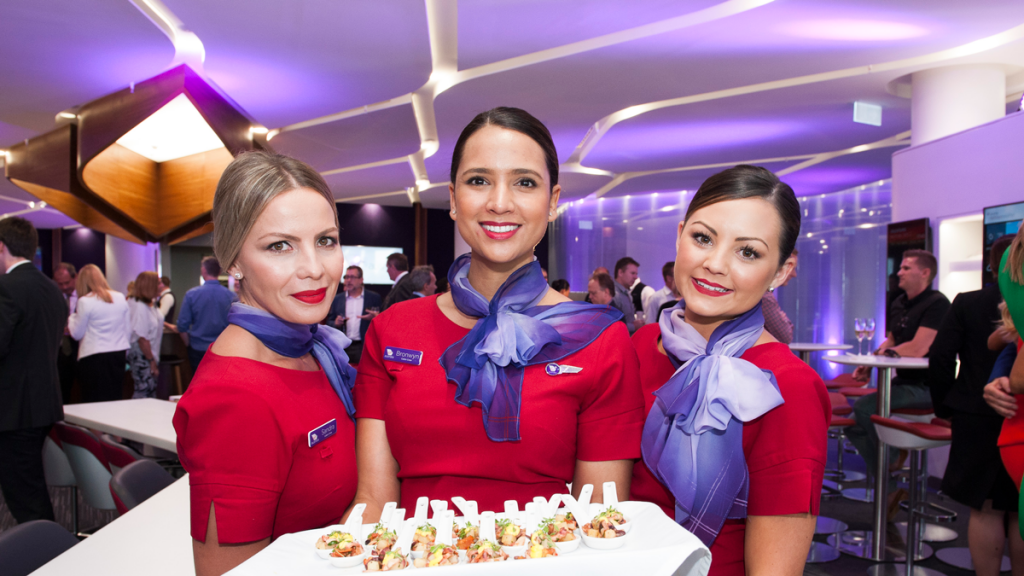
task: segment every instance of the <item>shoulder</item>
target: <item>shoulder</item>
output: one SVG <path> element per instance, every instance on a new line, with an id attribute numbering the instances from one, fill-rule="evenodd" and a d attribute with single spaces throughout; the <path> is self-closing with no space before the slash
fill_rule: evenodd
<path id="1" fill-rule="evenodd" d="M 655 345 L 660 335 L 660 327 L 658 323 L 649 323 L 636 330 L 631 338 L 633 345 L 638 351 L 644 349 L 651 344 Z"/>

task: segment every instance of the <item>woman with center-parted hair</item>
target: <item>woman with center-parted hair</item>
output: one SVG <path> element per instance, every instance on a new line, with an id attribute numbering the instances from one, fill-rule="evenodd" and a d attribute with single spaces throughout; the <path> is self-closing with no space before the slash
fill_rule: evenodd
<path id="1" fill-rule="evenodd" d="M 765 330 L 760 299 L 787 277 L 794 263 L 790 257 L 800 228 L 800 210 L 792 189 L 765 168 L 741 165 L 712 176 L 701 185 L 680 224 L 676 238 L 675 285 L 683 297 L 677 305 L 662 312 L 659 320 L 633 334 L 648 411 L 642 442 L 643 460 L 634 467 L 631 499 L 654 502 L 708 545 L 712 553 L 711 575 L 802 574 L 815 527 L 826 458 L 826 436 L 832 408 L 820 377 Z"/>
<path id="2" fill-rule="evenodd" d="M 557 154 L 547 128 L 522 109 L 498 108 L 479 114 L 463 131 L 453 150 L 450 186 L 451 216 L 472 251 L 458 258 L 448 273 L 450 293 L 398 303 L 374 319 L 367 334 L 356 386 L 359 487 L 355 501 L 367 503 L 366 517 L 374 517 L 388 500 L 411 510 L 420 496 L 444 500 L 457 496 L 477 501 L 481 510 L 502 511 L 504 500 L 516 500 L 522 506 L 536 497 L 564 493 L 569 481 L 577 495 L 583 485 L 617 481 L 620 499 L 626 499 L 633 460 L 638 457 L 643 403 L 637 378 L 637 362 L 619 312 L 609 307 L 572 302 L 548 286 L 532 252 L 555 217 L 559 194 Z"/>
<path id="3" fill-rule="evenodd" d="M 226 169 L 218 184 L 213 206 L 214 252 L 238 286 L 240 301 L 230 307 L 228 326 L 211 346 L 189 387 L 178 404 L 174 419 L 179 457 L 190 478 L 193 549 L 197 576 L 222 574 L 253 555 L 282 534 L 317 528 L 338 522 L 356 490 L 353 407 L 350 391 L 355 375 L 343 350 L 351 342 L 338 330 L 318 324 L 326 316 L 345 268 L 333 195 L 319 174 L 306 164 L 287 157 L 260 152 L 240 154 Z"/>

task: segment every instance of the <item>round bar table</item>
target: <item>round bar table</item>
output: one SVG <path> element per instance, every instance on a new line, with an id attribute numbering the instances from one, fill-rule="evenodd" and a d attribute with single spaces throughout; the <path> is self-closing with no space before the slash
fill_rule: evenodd
<path id="1" fill-rule="evenodd" d="M 835 539 L 839 549 L 845 553 L 867 559 L 882 562 L 901 562 L 905 552 L 899 548 L 887 549 L 886 545 L 887 509 L 887 474 L 881 472 L 888 469 L 888 446 L 879 441 L 876 469 L 879 473 L 875 477 L 873 521 L 873 531 L 849 531 L 830 537 L 830 544 Z M 928 358 L 891 358 L 883 356 L 846 354 L 839 356 L 827 356 L 826 360 L 839 364 L 855 366 L 865 366 L 879 369 L 877 400 L 877 411 L 879 415 L 886 418 L 890 417 L 890 401 L 892 370 L 901 368 L 910 369 L 928 368 Z M 919 556 L 926 557 L 931 555 L 930 547 L 922 543 Z"/>
<path id="2" fill-rule="evenodd" d="M 789 346 L 791 350 L 798 353 L 801 360 L 808 364 L 810 363 L 810 356 L 811 352 L 821 351 L 842 350 L 848 350 L 853 348 L 853 345 L 843 344 L 800 343 L 791 343 Z"/>

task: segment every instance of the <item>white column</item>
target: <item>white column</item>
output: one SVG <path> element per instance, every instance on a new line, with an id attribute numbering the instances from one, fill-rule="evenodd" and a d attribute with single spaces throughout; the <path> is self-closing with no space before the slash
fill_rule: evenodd
<path id="1" fill-rule="evenodd" d="M 106 260 L 106 275 L 108 283 L 113 290 L 124 293 L 129 281 L 133 281 L 142 271 L 156 271 L 159 259 L 159 244 L 153 243 L 142 245 L 107 235 L 105 248 Z"/>
<path id="2" fill-rule="evenodd" d="M 1006 76 L 1002 66 L 978 64 L 943 67 L 912 73 L 912 104 L 912 145 L 915 146 L 989 122 L 1005 116 Z"/>

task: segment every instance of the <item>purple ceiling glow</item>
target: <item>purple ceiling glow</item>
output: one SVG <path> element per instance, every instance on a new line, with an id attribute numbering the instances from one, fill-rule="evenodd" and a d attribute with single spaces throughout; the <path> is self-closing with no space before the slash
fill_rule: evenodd
<path id="1" fill-rule="evenodd" d="M 892 40 L 901 40 L 919 37 L 928 34 L 929 30 L 921 26 L 906 23 L 876 20 L 846 19 L 829 19 L 825 20 L 804 20 L 787 23 L 775 29 L 782 33 L 800 38 L 827 40 L 869 42 L 874 42 Z"/>

